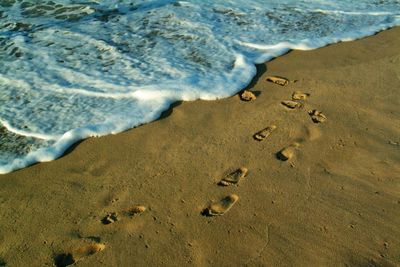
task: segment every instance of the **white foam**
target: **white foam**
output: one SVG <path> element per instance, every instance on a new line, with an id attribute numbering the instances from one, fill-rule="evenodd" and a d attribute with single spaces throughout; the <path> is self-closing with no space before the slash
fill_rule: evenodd
<path id="1" fill-rule="evenodd" d="M 61 136 L 59 135 L 50 135 L 37 133 L 33 133 L 28 131 L 21 130 L 12 126 L 10 123 L 4 120 L 0 119 L 0 124 L 8 130 L 8 131 L 13 133 L 19 135 L 27 137 L 33 137 L 38 139 L 47 140 L 59 140 Z"/>
<path id="2" fill-rule="evenodd" d="M 42 1 L 54 8 L 39 16 L 24 15 L 18 3 L 10 7 L 0 7 L 0 11 L 8 16 L 0 20 L 0 59 L 2 63 L 0 67 L 0 124 L 16 135 L 37 140 L 34 151 L 22 156 L 18 153 L 0 151 L 0 173 L 6 173 L 39 162 L 52 160 L 62 155 L 70 145 L 87 137 L 117 133 L 154 120 L 175 101 L 182 100 L 189 101 L 198 99 L 211 100 L 231 96 L 247 85 L 256 73 L 255 64 L 264 62 L 281 55 L 292 49 L 309 50 L 337 42 L 354 40 L 400 24 L 400 2 L 391 0 L 378 4 L 371 0 L 349 1 L 275 1 L 254 0 L 250 6 L 246 0 L 227 1 L 219 0 L 174 1 L 170 0 L 138 0 L 134 4 L 115 0 L 95 1 L 79 4 L 72 0 L 53 0 L 53 3 Z M 28 28 L 14 29 L 22 23 L 29 24 Z M 36 5 L 26 8 L 33 15 Z M 56 7 L 54 3 L 62 5 L 63 9 Z"/>

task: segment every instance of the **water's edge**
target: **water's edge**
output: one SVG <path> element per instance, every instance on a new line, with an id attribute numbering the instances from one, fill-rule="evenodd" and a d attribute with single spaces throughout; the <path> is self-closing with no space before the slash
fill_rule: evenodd
<path id="1" fill-rule="evenodd" d="M 167 104 L 167 108 L 158 110 L 146 116 L 145 122 L 139 123 L 136 125 L 126 125 L 117 129 L 113 128 L 114 125 L 110 124 L 94 125 L 73 129 L 63 134 L 59 140 L 52 145 L 32 152 L 23 157 L 15 159 L 7 165 L 0 166 L 0 174 L 4 174 L 27 167 L 36 163 L 51 161 L 61 157 L 76 143 L 90 137 L 98 137 L 113 134 L 117 134 L 140 126 L 157 120 L 166 117 L 165 114 L 170 114 L 174 108 L 178 103 L 183 101 L 208 100 L 217 100 L 233 96 L 253 84 L 254 79 L 259 77 L 264 73 L 259 73 L 257 65 L 263 65 L 294 50 L 312 50 L 335 44 L 342 42 L 348 42 L 355 41 L 372 36 L 376 35 L 383 31 L 400 26 L 394 23 L 387 25 L 382 25 L 368 28 L 367 30 L 349 33 L 346 33 L 344 36 L 331 38 L 321 39 L 318 46 L 306 46 L 309 44 L 292 44 L 286 43 L 285 45 L 279 44 L 271 50 L 269 46 L 268 52 L 259 57 L 252 63 L 245 65 L 251 69 L 251 76 L 244 81 L 237 82 L 238 86 L 234 89 L 234 94 L 221 97 L 209 98 L 183 99 L 176 99 Z"/>

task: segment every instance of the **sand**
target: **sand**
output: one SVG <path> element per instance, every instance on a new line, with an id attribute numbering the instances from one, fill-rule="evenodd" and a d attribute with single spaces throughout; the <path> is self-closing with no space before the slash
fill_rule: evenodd
<path id="1" fill-rule="evenodd" d="M 361 40 L 337 44 L 311 51 L 294 51 L 258 67 L 258 75 L 247 89 L 255 93 L 257 99 L 243 102 L 238 95 L 222 100 L 177 103 L 157 121 L 113 136 L 87 139 L 53 162 L 38 164 L 0 177 L 0 266 L 54 266 L 55 260 L 71 254 L 78 259 L 74 266 L 400 266 L 400 28 L 394 28 Z M 237 201 L 222 216 L 202 216 L 204 209 L 232 194 Z M 238 183 L 226 186 L 217 185 L 223 178 L 243 166 L 249 172 Z M 271 125 L 277 128 L 263 141 L 254 140 L 253 135 Z M 285 86 L 266 81 L 266 76 L 284 76 L 291 81 Z M 301 102 L 298 108 L 287 108 L 280 103 L 288 100 Z M 284 161 L 279 155 L 286 147 L 290 156 Z M 323 122 L 313 122 L 313 116 L 325 115 Z M 103 224 L 102 220 L 112 213 L 112 223 Z M 143 212 L 127 213 L 133 207 L 140 207 Z M 306 96 L 302 96 L 292 97 L 299 91 Z"/>

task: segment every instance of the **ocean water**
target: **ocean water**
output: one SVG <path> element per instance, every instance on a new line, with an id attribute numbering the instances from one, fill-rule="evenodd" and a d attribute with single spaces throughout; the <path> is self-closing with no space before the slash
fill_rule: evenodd
<path id="1" fill-rule="evenodd" d="M 6 173 L 39 162 L 52 160 L 62 155 L 65 150 L 75 142 L 88 137 L 117 133 L 154 120 L 175 101 L 200 99 L 211 100 L 231 96 L 247 85 L 256 73 L 255 64 L 264 62 L 281 55 L 291 49 L 314 49 L 332 43 L 357 39 L 400 24 L 400 0 L 268 0 L 193 0 L 189 1 L 147 0 L 126 1 L 122 0 L 40 0 L 0 0 L 0 173 Z"/>

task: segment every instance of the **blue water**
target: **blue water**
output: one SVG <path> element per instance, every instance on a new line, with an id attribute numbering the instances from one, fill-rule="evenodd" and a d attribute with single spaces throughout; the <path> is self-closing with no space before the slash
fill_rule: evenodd
<path id="1" fill-rule="evenodd" d="M 71 144 L 85 138 L 119 132 L 156 119 L 173 101 L 202 99 L 211 100 L 231 96 L 247 85 L 255 74 L 255 63 L 261 63 L 283 54 L 290 49 L 314 49 L 332 43 L 357 39 L 400 24 L 400 0 L 379 1 L 375 0 L 339 1 L 319 0 L 311 1 L 273 0 L 269 1 L 219 0 L 203 0 L 183 1 L 161 0 L 135 1 L 99 0 L 83 1 L 63 0 L 41 1 L 1 0 L 0 8 L 0 174 L 28 166 L 36 162 L 52 160 L 60 156 Z"/>

